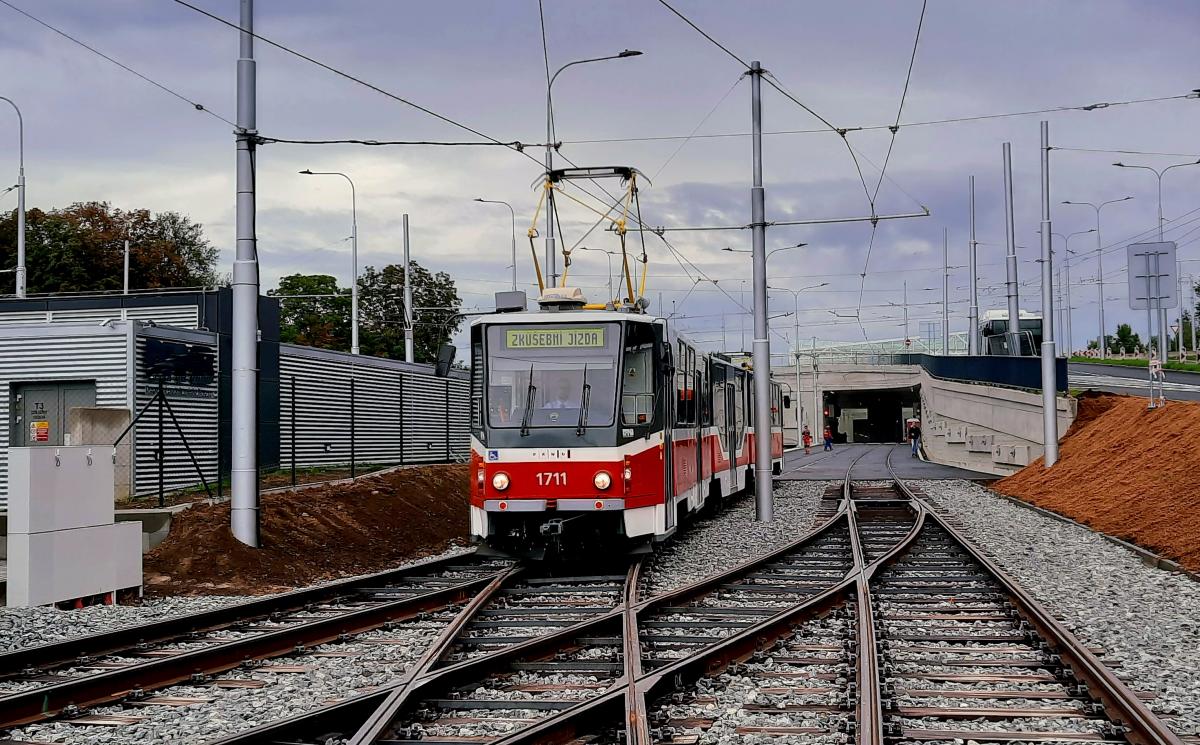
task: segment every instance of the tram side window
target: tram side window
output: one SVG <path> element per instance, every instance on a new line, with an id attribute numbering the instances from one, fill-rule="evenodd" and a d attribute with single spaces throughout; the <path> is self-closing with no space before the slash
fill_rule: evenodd
<path id="1" fill-rule="evenodd" d="M 654 421 L 654 334 L 647 324 L 631 323 L 626 326 L 626 341 L 621 383 L 621 423 L 626 426 L 649 425 Z"/>
<path id="2" fill-rule="evenodd" d="M 744 374 L 740 371 L 733 373 L 734 381 L 734 413 L 735 419 L 736 439 L 740 442 L 745 426 L 745 405 Z"/>
<path id="3" fill-rule="evenodd" d="M 719 436 L 724 437 L 728 421 L 726 408 L 727 404 L 725 374 L 723 366 L 713 364 L 710 368 L 710 379 L 711 393 L 709 398 L 711 402 L 712 424 L 717 428 Z"/>
<path id="4" fill-rule="evenodd" d="M 680 426 L 695 426 L 697 412 L 695 382 L 695 353 L 681 339 L 678 344 L 678 357 L 676 363 L 676 393 L 677 397 L 676 416 L 676 424 Z"/>
<path id="5" fill-rule="evenodd" d="M 473 332 L 474 338 L 471 345 L 472 353 L 471 382 L 471 426 L 473 430 L 478 431 L 482 429 L 483 423 L 483 372 L 484 368 L 483 345 L 476 328 Z"/>

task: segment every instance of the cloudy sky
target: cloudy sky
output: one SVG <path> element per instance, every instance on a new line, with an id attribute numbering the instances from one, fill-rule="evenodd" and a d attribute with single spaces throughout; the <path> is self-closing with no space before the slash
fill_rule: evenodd
<path id="1" fill-rule="evenodd" d="M 1008 0 L 1001 2 L 929 0 L 900 127 L 874 209 L 881 215 L 930 210 L 931 217 L 880 222 L 868 260 L 869 222 L 769 229 L 768 248 L 808 243 L 771 259 L 771 285 L 792 290 L 827 283 L 799 295 L 801 339 L 853 340 L 901 337 L 902 288 L 907 282 L 911 336 L 940 315 L 943 228 L 949 234 L 952 330 L 966 329 L 968 177 L 975 175 L 982 307 L 1002 308 L 1004 239 L 1001 143 L 1012 142 L 1022 308 L 1040 309 L 1038 121 L 1049 119 L 1052 145 L 1071 149 L 1052 152 L 1053 226 L 1064 234 L 1096 227 L 1093 210 L 1057 203 L 1135 198 L 1103 209 L 1102 224 L 1107 322 L 1145 320 L 1127 308 L 1123 245 L 1153 234 L 1157 212 L 1155 176 L 1110 165 L 1114 160 L 1160 167 L 1200 157 L 1200 101 L 1193 98 L 940 124 L 922 122 L 1185 95 L 1200 85 L 1194 40 L 1200 6 L 1190 0 Z M 16 99 L 25 116 L 28 204 L 48 208 L 85 200 L 185 213 L 203 224 L 229 270 L 233 244 L 234 151 L 231 127 L 5 6 L 19 7 L 227 119 L 234 119 L 237 32 L 170 0 L 4 0 L 0 7 L 0 94 Z M 734 226 L 749 223 L 750 89 L 739 65 L 654 0 L 545 0 L 550 66 L 635 48 L 644 56 L 571 67 L 555 83 L 555 118 L 563 156 L 584 165 L 633 165 L 651 178 L 642 191 L 642 218 L 652 226 Z M 504 206 L 475 204 L 473 197 L 510 201 L 517 212 L 519 277 L 528 289 L 533 281 L 526 232 L 536 203 L 537 159 L 502 148 L 268 144 L 258 151 L 258 237 L 265 289 L 294 272 L 330 273 L 349 283 L 349 192 L 341 178 L 298 176 L 299 169 L 345 171 L 357 184 L 361 266 L 399 262 L 401 214 L 410 214 L 413 258 L 455 277 L 468 307 L 486 308 L 509 281 L 510 217 Z M 544 142 L 545 76 L 537 0 L 257 0 L 257 33 L 502 141 Z M 921 8 L 920 0 L 770 1 L 671 0 L 674 6 L 743 59 L 760 61 L 790 93 L 839 128 L 885 126 L 895 121 Z M 260 134 L 283 139 L 475 140 L 476 136 L 261 42 L 257 44 Z M 844 144 L 809 113 L 765 86 L 764 129 L 764 152 L 768 220 L 803 220 L 870 215 L 872 208 Z M 751 273 L 748 255 L 720 250 L 749 248 L 749 230 L 668 233 L 648 239 L 651 308 L 671 313 L 706 346 L 741 347 L 741 297 Z M 1200 272 L 1200 167 L 1175 169 L 1164 178 L 1163 207 L 1169 238 L 1179 239 L 1185 272 Z M 1076 349 L 1097 332 L 1096 235 L 1075 236 L 1071 286 Z M 878 129 L 848 133 L 869 191 L 874 192 L 891 134 Z M 615 251 L 617 238 L 600 230 L 583 239 L 594 213 L 564 200 L 560 213 L 568 244 Z M 606 256 L 577 252 L 571 281 L 595 299 L 606 295 Z M 0 109 L 0 172 L 16 173 L 15 119 Z M 237 0 L 191 0 L 207 11 L 236 21 Z M 791 343 L 794 318 L 780 317 L 774 345 Z M 791 312 L 793 295 L 781 291 L 772 296 L 773 313 Z"/>

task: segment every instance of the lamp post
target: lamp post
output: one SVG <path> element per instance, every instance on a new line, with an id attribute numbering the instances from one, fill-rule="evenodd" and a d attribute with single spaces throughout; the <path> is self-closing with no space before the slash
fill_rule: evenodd
<path id="1" fill-rule="evenodd" d="M 1147 170 L 1155 174 L 1157 181 L 1158 240 L 1163 243 L 1164 237 L 1164 222 L 1162 204 L 1162 177 L 1168 170 L 1189 166 L 1200 165 L 1200 158 L 1198 160 L 1174 164 L 1158 169 L 1143 165 L 1128 165 L 1121 162 L 1112 163 L 1115 167 Z M 1166 309 L 1159 308 L 1160 341 L 1161 353 L 1163 361 L 1169 359 L 1169 347 L 1167 341 Z M 1182 331 L 1182 310 L 1183 306 L 1182 297 L 1180 297 L 1179 308 L 1179 324 Z M 1183 359 L 1181 342 L 1180 347 L 1180 359 Z"/>
<path id="2" fill-rule="evenodd" d="M 1065 336 L 1067 349 L 1065 351 L 1066 356 L 1070 358 L 1073 348 L 1073 331 L 1071 315 L 1070 282 L 1069 268 L 1070 264 L 1070 257 L 1077 254 L 1069 249 L 1069 241 L 1073 236 L 1095 232 L 1095 228 L 1086 230 L 1073 232 L 1068 234 L 1052 233 L 1052 236 L 1057 236 L 1063 239 L 1065 254 L 1062 265 L 1064 271 L 1065 307 L 1064 316 Z"/>
<path id="3" fill-rule="evenodd" d="M 359 319 L 357 241 L 356 198 L 356 191 L 352 179 L 344 173 L 338 172 L 316 172 L 306 169 L 298 172 L 303 175 L 331 175 L 344 177 L 350 185 L 352 201 L 352 276 L 351 291 L 352 307 L 351 311 L 352 317 L 352 325 L 351 354 L 359 355 Z"/>
<path id="4" fill-rule="evenodd" d="M 25 243 L 26 195 L 23 154 L 23 117 L 15 102 L 5 96 L 0 96 L 0 100 L 6 101 L 12 106 L 17 115 L 18 121 L 18 137 L 19 171 L 17 186 L 18 190 L 17 263 L 15 271 L 15 294 L 17 298 L 26 298 L 26 252 Z"/>
<path id="5" fill-rule="evenodd" d="M 553 169 L 553 139 L 554 133 L 552 95 L 552 86 L 559 75 L 567 68 L 581 64 L 640 56 L 641 51 L 627 49 L 613 55 L 576 60 L 561 66 L 547 81 L 545 164 L 547 179 Z M 549 286 L 553 287 L 557 283 L 553 189 L 547 192 L 545 259 L 549 281 Z"/>
<path id="6" fill-rule="evenodd" d="M 742 280 L 741 303 L 744 312 L 740 316 L 742 336 L 742 351 L 745 352 L 745 325 L 744 280 Z M 771 250 L 766 253 L 765 260 L 769 262 L 770 257 L 778 252 L 796 249 L 809 245 L 805 243 L 799 243 L 797 244 L 780 247 Z M 735 249 L 731 247 L 725 247 L 720 250 L 725 252 L 753 254 L 752 249 Z"/>
<path id="7" fill-rule="evenodd" d="M 781 288 L 768 286 L 768 290 L 773 290 L 792 293 L 794 302 L 794 310 L 793 314 L 794 322 L 793 344 L 794 348 L 794 362 L 796 381 L 796 388 L 799 392 L 800 366 L 799 333 L 800 329 L 798 299 L 801 292 L 822 287 L 828 286 L 828 281 L 818 284 L 797 289 Z M 802 428 L 802 418 L 800 402 L 798 393 L 797 395 L 796 420 L 798 443 Z M 816 383 L 814 375 L 814 388 Z"/>
<path id="8" fill-rule="evenodd" d="M 1093 208 L 1096 216 L 1096 255 L 1098 264 L 1097 275 L 1099 310 L 1099 330 L 1098 343 L 1101 359 L 1106 359 L 1107 353 L 1105 340 L 1104 311 L 1103 273 L 1102 262 L 1102 247 L 1100 225 L 1100 213 L 1104 206 L 1125 201 L 1132 200 L 1133 196 L 1126 196 L 1121 198 L 1103 202 L 1098 205 L 1090 202 L 1077 202 L 1066 200 L 1061 204 L 1070 205 L 1085 205 Z"/>
<path id="9" fill-rule="evenodd" d="M 606 255 L 608 286 L 608 292 L 610 300 L 615 300 L 614 290 L 612 278 L 611 265 L 611 258 L 615 253 L 605 249 L 591 248 L 582 246 L 578 246 L 575 250 L 579 250 L 602 253 Z"/>
<path id="10" fill-rule="evenodd" d="M 512 270 L 512 288 L 514 291 L 518 289 L 516 256 L 516 242 L 515 235 L 516 231 L 515 224 L 515 212 L 512 206 L 508 202 L 501 200 L 491 200 L 480 198 L 475 198 L 474 201 L 487 204 L 500 204 L 506 206 L 510 211 L 512 218 L 512 246 L 511 250 Z"/>

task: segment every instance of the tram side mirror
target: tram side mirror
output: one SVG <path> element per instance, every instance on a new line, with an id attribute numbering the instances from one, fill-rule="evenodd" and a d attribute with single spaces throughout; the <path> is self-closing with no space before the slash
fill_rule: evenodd
<path id="1" fill-rule="evenodd" d="M 790 395 L 784 394 L 783 397 L 783 406 L 786 410 L 791 408 L 791 400 Z"/>
<path id="2" fill-rule="evenodd" d="M 438 353 L 438 357 L 434 373 L 436 377 L 447 377 L 456 354 L 456 346 L 449 344 L 442 344 L 439 349 Z"/>

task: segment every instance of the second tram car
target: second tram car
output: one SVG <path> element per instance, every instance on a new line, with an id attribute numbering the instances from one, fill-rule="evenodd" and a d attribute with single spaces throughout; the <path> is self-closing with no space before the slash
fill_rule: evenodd
<path id="1" fill-rule="evenodd" d="M 753 398 L 752 373 L 718 354 L 706 354 L 672 329 L 665 319 L 623 310 L 584 310 L 575 290 L 575 303 L 545 302 L 541 310 L 491 314 L 472 321 L 470 338 L 472 358 L 470 531 L 472 538 L 504 552 L 538 556 L 551 547 L 628 539 L 637 549 L 669 537 L 689 515 L 752 484 L 756 446 L 770 446 L 774 473 L 781 471 L 783 451 L 782 424 L 784 401 L 779 385 L 772 383 L 771 432 L 760 438 L 752 425 Z"/>

